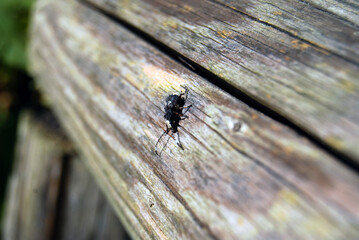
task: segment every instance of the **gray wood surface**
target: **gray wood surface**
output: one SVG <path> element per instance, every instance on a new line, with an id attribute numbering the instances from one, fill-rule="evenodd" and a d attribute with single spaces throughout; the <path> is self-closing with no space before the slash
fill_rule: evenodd
<path id="1" fill-rule="evenodd" d="M 31 68 L 39 86 L 52 102 L 52 106 L 74 143 L 84 156 L 85 162 L 98 182 L 133 238 L 141 239 L 258 239 L 268 238 L 285 239 L 356 239 L 359 235 L 359 179 L 355 172 L 348 169 L 335 159 L 292 130 L 258 112 L 172 60 L 118 24 L 85 6 L 72 1 L 39 1 L 33 20 L 30 52 Z M 163 117 L 163 101 L 170 93 L 180 91 L 182 84 L 190 89 L 189 102 L 194 106 L 189 112 L 189 118 L 181 123 L 180 135 L 185 149 L 181 150 L 171 138 L 159 157 L 153 150 L 165 124 Z"/>
<path id="2" fill-rule="evenodd" d="M 358 3 L 354 1 L 276 1 L 200 0 L 196 1 L 154 0 L 88 0 L 100 8 L 146 33 L 175 51 L 206 69 L 257 101 L 288 119 L 320 141 L 357 162 L 359 161 L 359 78 L 359 10 Z M 236 96 L 241 99 L 239 92 Z"/>
<path id="3" fill-rule="evenodd" d="M 127 235 L 120 221 L 102 192 L 99 188 L 95 180 L 82 163 L 79 158 L 75 158 L 70 162 L 66 178 L 66 188 L 61 199 L 62 201 L 61 209 L 58 209 L 60 215 L 59 217 L 56 235 L 56 239 L 67 240 L 127 240 L 131 239 Z"/>
<path id="4" fill-rule="evenodd" d="M 2 232 L 4 240 L 22 239 L 27 240 L 51 239 L 55 227 L 56 215 L 63 164 L 63 154 L 69 150 L 69 144 L 65 138 L 54 129 L 44 127 L 42 123 L 37 121 L 28 113 L 24 113 L 21 118 L 19 126 L 17 141 L 16 155 L 16 164 L 8 186 L 6 206 L 6 210 L 2 224 L 3 230 Z"/>
<path id="5" fill-rule="evenodd" d="M 5 216 L 2 220 L 2 240 L 31 240 L 90 239 L 96 240 L 105 239 L 129 239 L 112 208 L 88 171 L 77 156 L 73 152 L 72 145 L 65 137 L 60 129 L 53 124 L 53 119 L 48 114 L 40 116 L 37 114 L 27 112 L 22 114 L 19 126 L 17 145 L 17 160 L 8 186 Z"/>

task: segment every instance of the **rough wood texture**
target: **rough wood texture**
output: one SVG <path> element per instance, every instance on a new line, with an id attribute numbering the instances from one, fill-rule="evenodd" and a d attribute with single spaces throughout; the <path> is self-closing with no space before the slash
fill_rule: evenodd
<path id="1" fill-rule="evenodd" d="M 61 209 L 58 209 L 60 215 L 56 233 L 56 239 L 67 240 L 116 240 L 130 240 L 126 233 L 114 211 L 97 185 L 94 179 L 87 170 L 79 159 L 72 159 L 68 170 L 66 182 L 66 188 L 61 199 L 62 201 Z"/>
<path id="2" fill-rule="evenodd" d="M 39 85 L 51 100 L 54 109 L 73 140 L 84 156 L 89 167 L 133 238 L 138 239 L 259 239 L 271 238 L 280 239 L 356 239 L 359 235 L 359 177 L 314 145 L 291 130 L 261 114 L 184 68 L 117 24 L 88 8 L 73 1 L 55 1 L 40 1 L 34 15 L 30 55 L 33 73 Z M 161 156 L 155 155 L 154 146 L 164 127 L 163 112 L 163 99 L 170 93 L 181 89 L 180 85 L 186 85 L 190 90 L 189 101 L 195 106 L 189 112 L 189 119 L 182 122 L 181 137 L 185 150 L 179 149 L 171 138 Z"/>
<path id="3" fill-rule="evenodd" d="M 321 141 L 335 149 L 344 153 L 355 161 L 359 163 L 359 80 L 359 4 L 354 2 L 320 1 L 287 1 L 283 0 L 277 1 L 201 0 L 197 1 L 155 0 L 88 0 L 101 8 L 145 32 L 189 59 L 205 68 L 241 91 L 282 115 Z M 236 95 L 241 99 L 241 93 Z"/>
<path id="4" fill-rule="evenodd" d="M 28 114 L 24 114 L 19 125 L 17 147 L 17 159 L 8 189 L 6 211 L 3 229 L 3 240 L 22 239 L 50 239 L 54 229 L 56 210 L 62 170 L 63 157 L 65 152 L 68 151 L 68 144 L 62 135 L 57 134 L 55 130 L 45 128 Z"/>
<path id="5" fill-rule="evenodd" d="M 54 122 L 44 122 L 43 114 L 40 120 L 27 113 L 22 116 L 19 128 L 16 165 L 8 189 L 6 211 L 3 224 L 2 239 L 10 240 L 73 239 L 127 239 L 122 226 L 92 178 L 81 163 L 78 157 L 69 157 L 71 152 L 71 145 L 64 137 L 59 128 L 52 128 L 48 126 Z"/>

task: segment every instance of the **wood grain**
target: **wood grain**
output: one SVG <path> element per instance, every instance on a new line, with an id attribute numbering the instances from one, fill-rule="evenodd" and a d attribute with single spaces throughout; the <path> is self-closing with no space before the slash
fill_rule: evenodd
<path id="1" fill-rule="evenodd" d="M 44 126 L 28 113 L 24 113 L 21 118 L 18 133 L 16 164 L 10 182 L 8 189 L 6 205 L 6 212 L 4 217 L 2 237 L 6 240 L 15 239 L 37 239 L 50 239 L 53 231 L 55 227 L 56 209 L 60 186 L 62 172 L 63 156 L 65 152 L 69 151 L 69 144 L 65 138 L 54 129 L 43 127 Z"/>
<path id="2" fill-rule="evenodd" d="M 73 1 L 40 1 L 34 16 L 30 51 L 31 69 L 40 87 L 49 98 L 56 113 L 74 142 L 86 159 L 86 164 L 105 193 L 133 239 L 253 239 L 257 238 L 296 239 L 326 239 L 345 238 L 354 239 L 359 236 L 358 228 L 359 224 L 359 179 L 357 175 L 295 132 L 265 116 L 186 69 L 122 27 L 92 10 Z M 164 127 L 163 99 L 172 92 L 180 91 L 182 84 L 190 89 L 189 101 L 194 107 L 189 112 L 189 119 L 182 122 L 181 137 L 185 150 L 179 149 L 171 138 L 160 156 L 155 154 L 154 146 Z"/>
<path id="3" fill-rule="evenodd" d="M 183 58 L 198 64 L 235 88 L 288 119 L 295 124 L 335 150 L 343 153 L 355 161 L 359 162 L 359 117 L 358 113 L 359 105 L 359 35 L 358 4 L 333 1 L 264 1 L 206 0 L 194 1 L 136 0 L 132 1 L 120 0 L 88 0 L 93 4 L 146 33 L 175 51 Z M 236 97 L 241 98 L 241 94 L 237 92 Z"/>
<path id="4" fill-rule="evenodd" d="M 100 190 L 95 180 L 85 167 L 79 158 L 73 158 L 69 164 L 66 179 L 66 188 L 61 199 L 62 200 L 61 209 L 58 210 L 60 214 L 57 227 L 56 239 L 63 240 L 71 240 L 75 239 L 80 240 L 85 240 L 89 239 L 100 240 L 104 239 L 113 240 L 130 240 L 123 227 L 108 201 Z"/>
<path id="5" fill-rule="evenodd" d="M 78 239 L 98 239 L 120 239 L 125 240 L 129 239 L 117 217 L 92 177 L 74 152 L 71 144 L 64 135 L 58 125 L 54 124 L 54 118 L 49 114 L 25 112 L 21 115 L 18 134 L 16 164 L 8 189 L 5 215 L 3 219 L 2 239 L 7 240 Z"/>

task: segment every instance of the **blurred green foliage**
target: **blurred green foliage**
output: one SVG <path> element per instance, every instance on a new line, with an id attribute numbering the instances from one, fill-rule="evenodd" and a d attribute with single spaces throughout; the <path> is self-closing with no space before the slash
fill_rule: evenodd
<path id="1" fill-rule="evenodd" d="M 0 32 L 1 36 L 0 41 L 0 58 L 1 63 L 10 66 L 22 69 L 25 69 L 26 65 L 26 49 L 27 34 L 26 30 L 28 25 L 29 19 L 29 12 L 33 4 L 34 0 L 0 0 Z"/>
<path id="2" fill-rule="evenodd" d="M 33 91 L 32 80 L 26 71 L 27 63 L 27 56 L 26 52 L 27 40 L 27 32 L 30 13 L 34 0 L 0 0 L 0 203 L 1 219 L 3 208 L 3 204 L 7 179 L 10 173 L 14 155 L 14 146 L 16 138 L 16 129 L 18 117 L 21 110 L 32 105 Z"/>

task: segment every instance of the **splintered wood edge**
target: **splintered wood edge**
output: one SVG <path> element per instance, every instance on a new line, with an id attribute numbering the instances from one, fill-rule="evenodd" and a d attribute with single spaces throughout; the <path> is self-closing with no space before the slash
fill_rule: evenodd
<path id="1" fill-rule="evenodd" d="M 30 56 L 33 71 L 41 88 L 52 100 L 55 111 L 75 143 L 86 158 L 86 162 L 128 230 L 134 238 L 233 238 L 237 237 L 250 238 L 272 234 L 295 237 L 314 236 L 325 238 L 336 236 L 358 236 L 358 177 L 335 160 L 290 130 L 255 111 L 172 61 L 124 29 L 82 6 L 72 3 L 55 1 L 45 4 L 41 0 L 34 16 Z M 182 141 L 186 149 L 183 151 L 175 147 L 175 142 L 166 148 L 160 157 L 154 153 L 154 143 L 160 134 L 163 121 L 160 101 L 171 91 L 178 91 L 182 83 L 190 88 L 194 109 L 190 111 L 190 118 L 184 125 Z M 278 227 L 283 231 L 277 232 Z"/>
<path id="2" fill-rule="evenodd" d="M 359 53 L 355 44 L 358 40 L 358 23 L 352 24 L 329 12 L 321 10 L 300 1 L 266 4 L 254 1 L 253 6 L 243 7 L 241 2 L 207 1 L 186 2 L 150 1 L 139 0 L 129 1 L 115 1 L 89 0 L 93 4 L 121 20 L 139 29 L 170 48 L 194 62 L 262 104 L 280 114 L 321 141 L 355 161 L 359 161 L 358 135 L 359 131 L 359 115 L 352 110 L 358 108 L 359 83 L 357 79 L 359 72 L 358 61 Z M 356 54 L 356 60 L 347 60 Z M 284 10 L 291 7 L 295 9 Z"/>

